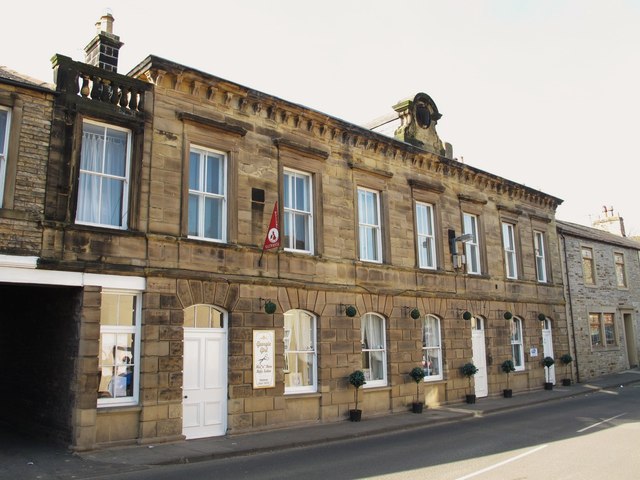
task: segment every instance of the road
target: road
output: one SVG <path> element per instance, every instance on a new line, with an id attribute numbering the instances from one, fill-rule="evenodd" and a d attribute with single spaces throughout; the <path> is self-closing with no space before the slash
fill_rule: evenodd
<path id="1" fill-rule="evenodd" d="M 519 480 L 534 479 L 573 480 L 608 479 L 623 480 L 640 478 L 640 457 L 637 453 L 637 442 L 640 437 L 640 383 L 624 388 L 604 391 L 455 423 L 304 448 L 181 465 L 151 467 L 147 470 L 107 476 L 117 480 L 139 479 L 170 480 L 175 479 L 312 480 L 391 479 L 468 480 Z"/>

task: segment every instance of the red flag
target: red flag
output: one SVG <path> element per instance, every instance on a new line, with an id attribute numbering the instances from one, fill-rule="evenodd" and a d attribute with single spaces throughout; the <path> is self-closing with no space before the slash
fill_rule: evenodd
<path id="1" fill-rule="evenodd" d="M 278 202 L 276 201 L 275 203 L 268 230 L 262 251 L 280 247 L 280 237 L 278 217 Z"/>

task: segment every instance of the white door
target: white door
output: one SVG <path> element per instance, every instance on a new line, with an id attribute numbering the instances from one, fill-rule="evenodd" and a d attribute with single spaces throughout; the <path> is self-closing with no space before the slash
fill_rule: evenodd
<path id="1" fill-rule="evenodd" d="M 551 321 L 548 319 L 544 319 L 546 320 L 541 321 L 542 331 L 543 358 L 548 356 L 554 358 L 552 335 L 551 325 Z M 555 376 L 555 365 L 548 368 L 548 382 L 549 382 L 555 385 L 556 381 Z"/>
<path id="2" fill-rule="evenodd" d="M 488 395 L 488 382 L 486 362 L 485 337 L 484 330 L 484 319 L 477 317 L 472 317 L 471 321 L 472 327 L 472 345 L 473 363 L 478 369 L 478 371 L 474 377 L 475 391 L 475 395 L 478 397 L 484 397 Z"/>
<path id="3" fill-rule="evenodd" d="M 225 435 L 227 426 L 227 343 L 225 330 L 216 328 L 184 328 L 183 401 L 183 434 L 189 439 Z"/>

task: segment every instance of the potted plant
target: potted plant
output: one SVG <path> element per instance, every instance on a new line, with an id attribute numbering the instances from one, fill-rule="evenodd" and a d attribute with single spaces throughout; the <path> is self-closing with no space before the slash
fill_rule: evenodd
<path id="1" fill-rule="evenodd" d="M 412 403 L 412 413 L 422 413 L 424 403 L 419 401 L 419 385 L 420 381 L 424 379 L 425 375 L 424 369 L 421 367 L 414 367 L 409 373 L 409 375 L 413 380 L 416 384 L 416 401 Z"/>
<path id="2" fill-rule="evenodd" d="M 544 389 L 547 390 L 552 390 L 553 388 L 553 383 L 550 382 L 549 375 L 549 368 L 554 365 L 555 361 L 552 357 L 546 356 L 543 360 L 543 364 L 545 368 L 545 378 Z"/>
<path id="3" fill-rule="evenodd" d="M 361 370 L 356 370 L 349 375 L 348 379 L 350 384 L 354 386 L 355 390 L 355 409 L 349 410 L 350 416 L 350 420 L 356 422 L 361 420 L 361 416 L 362 410 L 358 409 L 358 391 L 360 387 L 366 383 L 365 378 L 364 372 Z"/>
<path id="4" fill-rule="evenodd" d="M 501 366 L 502 371 L 507 374 L 507 388 L 503 390 L 503 394 L 504 398 L 512 398 L 512 390 L 510 387 L 510 373 L 516 370 L 512 360 L 508 359 L 503 362 Z"/>
<path id="5" fill-rule="evenodd" d="M 572 382 L 570 375 L 570 368 L 569 366 L 573 360 L 572 356 L 570 354 L 566 353 L 567 354 L 563 354 L 560 358 L 561 363 L 566 366 L 565 367 L 565 378 L 562 379 L 562 385 L 565 386 L 570 386 Z"/>
<path id="6" fill-rule="evenodd" d="M 468 378 L 469 387 L 469 391 L 471 391 L 471 380 L 474 375 L 478 372 L 478 369 L 472 362 L 464 364 L 461 368 L 461 373 Z M 475 393 L 471 394 L 466 394 L 466 403 L 470 404 L 474 404 L 476 401 L 476 397 Z"/>

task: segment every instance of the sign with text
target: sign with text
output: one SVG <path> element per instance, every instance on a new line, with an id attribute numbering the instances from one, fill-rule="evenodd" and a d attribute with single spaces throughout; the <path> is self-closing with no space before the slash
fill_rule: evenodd
<path id="1" fill-rule="evenodd" d="M 268 388 L 275 388 L 275 330 L 253 330 L 253 389 Z"/>

